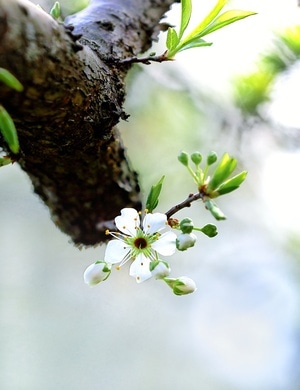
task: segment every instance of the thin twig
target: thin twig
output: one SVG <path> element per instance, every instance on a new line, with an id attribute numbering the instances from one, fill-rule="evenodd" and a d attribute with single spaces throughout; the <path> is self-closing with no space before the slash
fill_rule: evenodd
<path id="1" fill-rule="evenodd" d="M 145 57 L 131 57 L 122 59 L 114 60 L 116 63 L 124 65 L 125 64 L 141 63 L 147 65 L 151 64 L 151 62 L 159 62 L 159 63 L 167 61 L 171 61 L 175 60 L 172 58 L 168 58 L 166 55 L 167 51 L 166 50 L 163 54 L 156 56 L 150 56 L 152 55 Z"/>
<path id="2" fill-rule="evenodd" d="M 169 218 L 180 210 L 186 207 L 190 207 L 192 202 L 197 201 L 195 200 L 202 199 L 204 195 L 204 193 L 203 192 L 199 192 L 195 194 L 190 194 L 184 201 L 174 206 L 168 211 L 165 213 L 167 217 L 168 220 Z"/>

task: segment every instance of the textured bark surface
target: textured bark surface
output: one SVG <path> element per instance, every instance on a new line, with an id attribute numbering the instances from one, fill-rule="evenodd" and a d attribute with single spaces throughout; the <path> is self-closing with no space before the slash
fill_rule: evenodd
<path id="1" fill-rule="evenodd" d="M 120 119 L 125 119 L 126 115 L 122 107 L 125 95 L 124 80 L 129 67 L 117 65 L 117 60 L 140 54 L 149 48 L 159 32 L 159 21 L 175 0 L 94 0 L 89 7 L 60 24 L 42 10 L 26 0 L 0 0 L 0 66 L 9 70 L 20 80 L 24 87 L 23 93 L 17 93 L 1 85 L 0 101 L 14 119 L 18 132 L 21 150 L 18 156 L 13 156 L 32 181 L 34 188 L 49 208 L 54 221 L 60 229 L 70 236 L 76 244 L 92 245 L 105 240 L 105 229 L 113 227 L 113 219 L 123 207 L 141 208 L 137 176 L 130 166 L 115 126 Z M 4 142 L 0 137 L 0 147 L 8 151 Z"/>

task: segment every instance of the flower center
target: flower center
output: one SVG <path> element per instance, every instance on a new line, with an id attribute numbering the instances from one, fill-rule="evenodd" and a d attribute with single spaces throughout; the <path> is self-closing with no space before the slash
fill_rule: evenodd
<path id="1" fill-rule="evenodd" d="M 138 249 L 143 249 L 147 247 L 148 245 L 147 240 L 143 237 L 137 237 L 134 241 L 134 246 Z"/>

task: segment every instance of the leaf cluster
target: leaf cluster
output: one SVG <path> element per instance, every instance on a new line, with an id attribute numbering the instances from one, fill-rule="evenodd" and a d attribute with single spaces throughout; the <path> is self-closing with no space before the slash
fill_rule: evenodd
<path id="1" fill-rule="evenodd" d="M 189 25 L 192 13 L 192 0 L 181 0 L 181 18 L 179 32 L 177 32 L 173 27 L 169 27 L 167 35 L 166 45 L 168 50 L 166 54 L 166 58 L 172 58 L 179 52 L 192 48 L 212 45 L 212 43 L 204 40 L 203 37 L 230 24 L 255 14 L 255 12 L 239 10 L 230 10 L 220 14 L 221 11 L 227 3 L 227 0 L 218 0 L 215 6 L 209 13 L 189 34 L 184 37 L 184 33 Z"/>

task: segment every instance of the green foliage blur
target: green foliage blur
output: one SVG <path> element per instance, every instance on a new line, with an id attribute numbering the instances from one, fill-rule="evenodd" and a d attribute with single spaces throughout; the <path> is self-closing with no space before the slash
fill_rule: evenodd
<path id="1" fill-rule="evenodd" d="M 300 58 L 300 25 L 288 28 L 281 33 L 276 35 L 274 41 L 274 48 L 266 53 L 261 55 L 257 63 L 257 68 L 254 72 L 236 77 L 234 81 L 235 88 L 234 97 L 235 103 L 242 111 L 246 115 L 258 115 L 260 105 L 270 100 L 270 94 L 273 86 L 279 76 L 290 69 Z"/>

